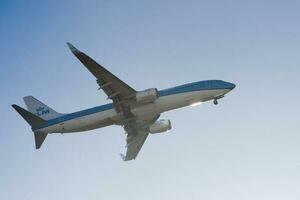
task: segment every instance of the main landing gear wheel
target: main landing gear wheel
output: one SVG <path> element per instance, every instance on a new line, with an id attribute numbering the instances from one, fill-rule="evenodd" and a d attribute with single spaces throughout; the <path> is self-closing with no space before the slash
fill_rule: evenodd
<path id="1" fill-rule="evenodd" d="M 214 99 L 213 103 L 215 104 L 213 105 L 218 105 L 218 100 L 216 99 Z"/>

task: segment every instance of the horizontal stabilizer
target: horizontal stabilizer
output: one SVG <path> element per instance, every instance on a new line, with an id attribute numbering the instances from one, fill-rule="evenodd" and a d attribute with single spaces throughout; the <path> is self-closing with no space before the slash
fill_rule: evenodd
<path id="1" fill-rule="evenodd" d="M 14 105 L 11 106 L 24 118 L 25 121 L 26 119 L 27 123 L 31 125 L 31 127 L 36 127 L 40 126 L 46 122 L 46 121 L 39 117 L 24 109 L 14 104 Z"/>
<path id="2" fill-rule="evenodd" d="M 43 143 L 48 133 L 38 132 L 34 132 L 35 140 L 36 149 L 39 149 Z"/>

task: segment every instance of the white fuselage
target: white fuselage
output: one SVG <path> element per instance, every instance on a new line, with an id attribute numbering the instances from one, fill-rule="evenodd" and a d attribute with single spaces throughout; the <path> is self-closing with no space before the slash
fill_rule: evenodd
<path id="1" fill-rule="evenodd" d="M 219 96 L 221 96 L 229 92 L 231 89 L 218 89 L 214 90 L 204 90 L 196 91 L 167 95 L 159 97 L 152 103 L 145 104 L 135 107 L 131 111 L 137 119 L 145 119 L 150 116 L 155 116 L 167 111 L 187 106 L 197 102 L 203 102 L 214 99 Z M 117 113 L 113 107 L 109 109 L 105 110 L 88 114 L 84 114 L 80 116 L 69 119 L 68 116 L 73 114 L 67 114 L 65 118 L 63 116 L 59 121 L 52 125 L 39 129 L 38 131 L 49 133 L 63 133 L 78 132 L 90 130 L 107 126 L 115 124 L 122 125 L 122 121 L 124 121 L 123 113 Z"/>

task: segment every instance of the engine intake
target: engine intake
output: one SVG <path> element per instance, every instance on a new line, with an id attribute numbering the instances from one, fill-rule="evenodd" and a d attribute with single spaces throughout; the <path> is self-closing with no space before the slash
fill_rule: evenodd
<path id="1" fill-rule="evenodd" d="M 152 88 L 142 91 L 136 93 L 136 97 L 135 97 L 137 102 L 140 103 L 150 103 L 155 101 L 158 97 L 158 90 L 155 88 Z"/>
<path id="2" fill-rule="evenodd" d="M 149 132 L 153 134 L 158 133 L 164 132 L 170 130 L 172 127 L 171 128 L 171 124 L 170 120 L 166 120 L 162 119 L 163 120 L 156 121 L 154 124 L 150 125 L 149 130 Z"/>

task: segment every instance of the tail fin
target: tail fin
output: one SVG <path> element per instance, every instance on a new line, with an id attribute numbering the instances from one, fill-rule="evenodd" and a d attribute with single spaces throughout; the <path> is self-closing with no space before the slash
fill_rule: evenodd
<path id="1" fill-rule="evenodd" d="M 36 127 L 40 126 L 45 123 L 46 123 L 46 120 L 43 119 L 22 108 L 14 104 L 14 105 L 11 106 L 25 119 L 23 120 L 27 121 L 31 126 L 32 127 Z M 34 132 L 35 138 L 36 149 L 39 149 L 44 141 L 47 135 L 47 133 L 39 132 Z"/>
<path id="2" fill-rule="evenodd" d="M 48 106 L 31 96 L 27 96 L 23 98 L 24 101 L 28 110 L 32 113 L 45 120 L 47 120 L 55 118 L 64 115 L 62 114 L 57 112 Z"/>

